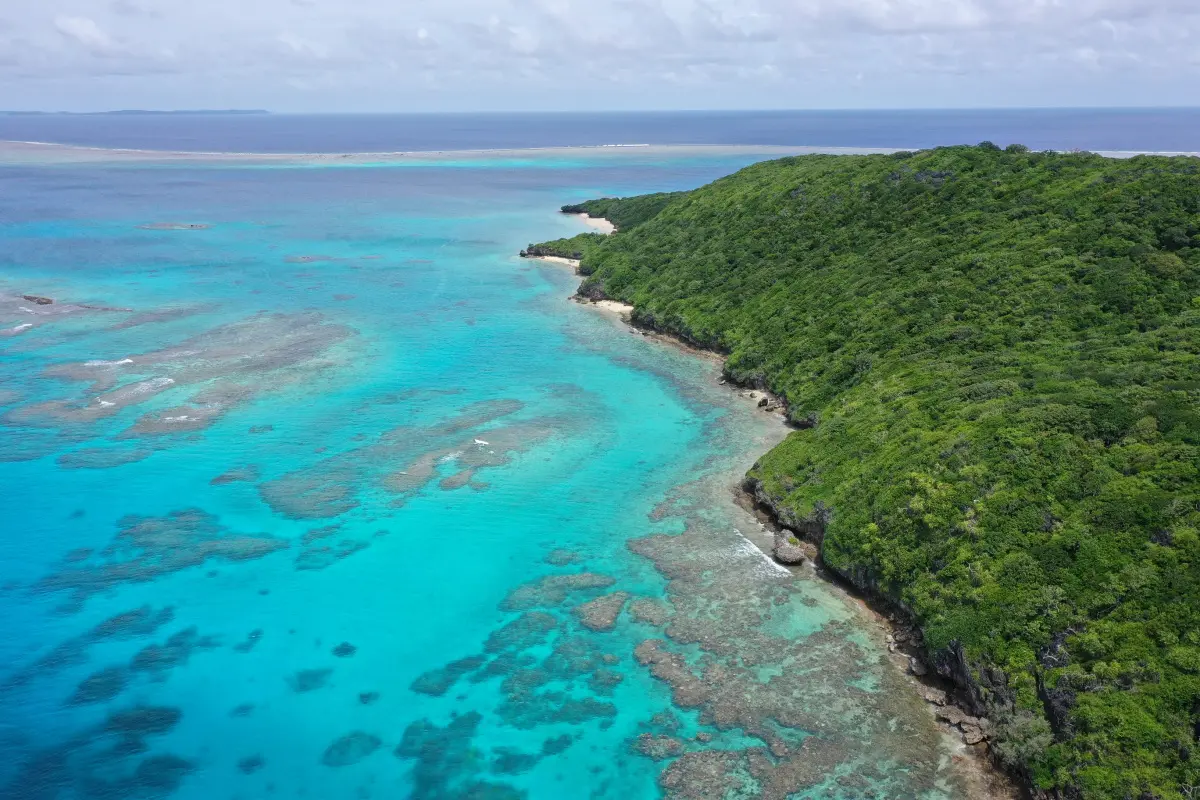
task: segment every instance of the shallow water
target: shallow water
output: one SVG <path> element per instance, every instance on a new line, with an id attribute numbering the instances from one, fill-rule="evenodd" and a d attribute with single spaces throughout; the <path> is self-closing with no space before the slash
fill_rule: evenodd
<path id="1" fill-rule="evenodd" d="M 751 153 L 644 153 L 430 161 L 421 169 L 137 163 L 0 166 L 0 587 L 0 704 L 0 792 L 8 798 L 509 797 L 959 797 L 963 791 L 929 713 L 886 659 L 880 631 L 832 586 L 772 564 L 744 537 L 756 524 L 731 502 L 735 478 L 784 432 L 717 383 L 715 365 L 633 334 L 608 317 L 566 301 L 577 279 L 557 268 L 513 257 L 527 242 L 578 232 L 579 222 L 553 212 L 560 203 L 598 195 L 693 187 L 756 159 Z"/>

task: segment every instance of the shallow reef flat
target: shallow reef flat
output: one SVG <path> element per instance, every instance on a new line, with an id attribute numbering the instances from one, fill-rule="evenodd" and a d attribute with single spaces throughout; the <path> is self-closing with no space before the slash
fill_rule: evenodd
<path id="1" fill-rule="evenodd" d="M 507 256 L 550 225 L 578 233 L 580 220 L 546 215 L 580 185 L 681 188 L 757 159 L 756 152 L 698 150 L 420 156 L 420 169 L 313 169 L 339 160 L 148 158 L 105 154 L 49 167 L 8 160 L 23 196 L 0 229 L 9 269 L 0 285 L 0 332 L 29 325 L 0 339 L 0 534 L 0 704 L 0 796 L 17 800 L 145 798 L 512 798 L 913 797 L 936 800 L 973 796 L 957 750 L 889 659 L 883 629 L 809 569 L 778 566 L 752 544 L 770 538 L 732 500 L 737 477 L 786 431 L 719 384 L 715 365 L 629 332 L 613 319 L 567 301 L 573 277 Z"/>

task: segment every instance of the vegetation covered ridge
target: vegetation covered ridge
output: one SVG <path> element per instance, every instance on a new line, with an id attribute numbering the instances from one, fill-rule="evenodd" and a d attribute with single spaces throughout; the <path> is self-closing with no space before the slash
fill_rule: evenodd
<path id="1" fill-rule="evenodd" d="M 1085 153 L 1036 153 L 986 144 L 889 155 L 796 157 L 760 163 L 694 191 L 658 199 L 602 200 L 607 218 L 629 216 L 616 234 L 571 239 L 586 279 L 580 293 L 630 302 L 634 321 L 727 354 L 726 374 L 782 395 L 800 429 L 756 463 L 747 480 L 782 520 L 818 540 L 824 563 L 859 587 L 902 608 L 921 626 L 929 663 L 959 684 L 972 711 L 992 719 L 991 752 L 1046 798 L 1200 798 L 1200 278 L 1200 159 L 1145 156 L 1116 161 Z"/>

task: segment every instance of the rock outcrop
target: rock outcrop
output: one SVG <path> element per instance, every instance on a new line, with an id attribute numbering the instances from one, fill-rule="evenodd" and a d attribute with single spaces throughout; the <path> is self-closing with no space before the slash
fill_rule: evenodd
<path id="1" fill-rule="evenodd" d="M 786 529 L 782 529 L 775 533 L 774 541 L 773 554 L 777 561 L 786 565 L 797 565 L 803 563 L 806 557 L 803 547 L 793 531 Z"/>

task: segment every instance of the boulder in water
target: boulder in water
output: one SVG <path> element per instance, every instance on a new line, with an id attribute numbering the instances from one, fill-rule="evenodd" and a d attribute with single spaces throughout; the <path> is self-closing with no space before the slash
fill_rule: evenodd
<path id="1" fill-rule="evenodd" d="M 805 559 L 805 553 L 798 539 L 792 531 L 786 529 L 782 529 L 775 534 L 773 553 L 776 560 L 782 564 L 791 565 L 797 565 L 803 563 Z"/>

